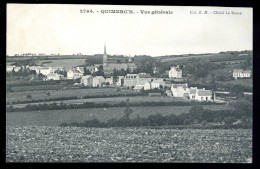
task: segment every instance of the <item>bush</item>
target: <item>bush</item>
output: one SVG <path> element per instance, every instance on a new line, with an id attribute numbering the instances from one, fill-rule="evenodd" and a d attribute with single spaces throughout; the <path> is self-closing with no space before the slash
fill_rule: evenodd
<path id="1" fill-rule="evenodd" d="M 27 99 L 31 99 L 32 97 L 30 94 L 26 96 Z"/>

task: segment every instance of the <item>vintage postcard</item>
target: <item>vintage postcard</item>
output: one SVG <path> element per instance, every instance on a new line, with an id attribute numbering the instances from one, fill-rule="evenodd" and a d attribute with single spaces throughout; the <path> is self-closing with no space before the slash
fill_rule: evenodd
<path id="1" fill-rule="evenodd" d="M 21 4 L 9 3 L 7 7 L 7 21 L 6 90 L 6 162 L 135 162 L 208 163 L 252 163 L 253 82 L 253 8 L 244 7 L 168 6 L 98 5 L 54 4 Z"/>

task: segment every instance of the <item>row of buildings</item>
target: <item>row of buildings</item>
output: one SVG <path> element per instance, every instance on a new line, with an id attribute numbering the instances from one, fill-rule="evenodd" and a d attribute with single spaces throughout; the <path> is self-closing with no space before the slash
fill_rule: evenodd
<path id="1" fill-rule="evenodd" d="M 234 69 L 233 72 L 233 77 L 234 79 L 243 78 L 249 78 L 253 75 L 252 74 L 251 70 L 236 69 Z"/>
<path id="2" fill-rule="evenodd" d="M 198 101 L 214 101 L 215 99 L 215 93 L 210 90 L 205 90 L 205 88 L 199 89 L 196 87 L 188 87 L 188 85 L 186 84 L 172 84 L 171 89 L 172 90 L 167 90 L 166 93 L 169 96 L 177 97 L 191 100 Z"/>
<path id="3" fill-rule="evenodd" d="M 165 92 L 168 96 L 181 98 L 190 100 L 199 101 L 214 101 L 215 97 L 214 93 L 210 90 L 205 90 L 205 88 L 199 89 L 196 87 L 188 87 L 187 83 L 183 84 L 172 84 L 171 82 L 164 79 L 159 79 L 150 77 L 149 74 L 142 73 L 140 74 L 127 74 L 125 77 L 123 76 L 118 77 L 118 80 L 115 85 L 120 86 L 129 87 L 133 87 L 133 90 L 138 90 L 136 91 L 144 90 L 159 89 L 163 89 L 167 87 L 171 90 L 165 90 Z M 106 79 L 102 76 L 97 76 L 93 77 L 92 75 L 86 75 L 81 78 L 81 82 L 80 82 L 83 86 L 92 87 L 101 87 L 106 86 L 107 83 L 112 84 L 113 84 L 113 77 L 107 78 Z"/>

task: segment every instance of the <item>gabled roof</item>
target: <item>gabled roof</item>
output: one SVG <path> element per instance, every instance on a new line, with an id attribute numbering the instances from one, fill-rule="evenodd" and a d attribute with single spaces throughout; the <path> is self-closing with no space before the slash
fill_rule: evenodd
<path id="1" fill-rule="evenodd" d="M 186 84 L 172 84 L 172 88 L 178 88 L 179 87 L 188 88 L 188 85 Z"/>
<path id="2" fill-rule="evenodd" d="M 183 96 L 184 97 L 189 97 L 189 94 L 188 93 L 184 93 Z"/>
<path id="3" fill-rule="evenodd" d="M 98 79 L 98 80 L 102 79 L 106 79 L 102 76 L 96 76 L 92 79 Z"/>
<path id="4" fill-rule="evenodd" d="M 243 73 L 251 73 L 251 70 L 244 70 Z"/>
<path id="5" fill-rule="evenodd" d="M 87 79 L 91 77 L 93 78 L 93 76 L 91 75 L 86 75 L 81 78 L 83 79 Z"/>
<path id="6" fill-rule="evenodd" d="M 136 83 L 136 87 L 138 85 L 143 85 L 150 82 L 145 81 L 140 81 Z"/>
<path id="7" fill-rule="evenodd" d="M 160 83 L 160 84 L 164 83 L 165 85 L 165 82 L 161 79 L 157 79 L 155 80 L 154 80 L 150 83 Z"/>
<path id="8" fill-rule="evenodd" d="M 198 89 L 190 89 L 190 94 L 196 94 L 196 90 Z"/>
<path id="9" fill-rule="evenodd" d="M 74 70 L 70 69 L 70 71 L 77 74 L 81 74 L 78 70 Z"/>
<path id="10" fill-rule="evenodd" d="M 52 69 L 49 67 L 42 67 L 39 69 L 44 70 Z"/>
<path id="11" fill-rule="evenodd" d="M 247 70 L 239 69 L 235 69 L 234 68 L 233 73 L 251 73 L 251 70 Z"/>
<path id="12" fill-rule="evenodd" d="M 148 73 L 140 73 L 137 75 L 141 78 L 151 78 L 152 76 Z"/>
<path id="13" fill-rule="evenodd" d="M 172 66 L 174 67 L 171 67 L 171 71 L 173 69 L 177 71 L 178 72 L 182 71 L 180 68 L 176 67 Z"/>
<path id="14" fill-rule="evenodd" d="M 209 90 L 198 89 L 198 96 L 212 96 L 212 92 L 213 91 Z"/>
<path id="15" fill-rule="evenodd" d="M 144 88 L 143 86 L 136 86 L 132 89 L 135 89 L 140 90 Z"/>
<path id="16" fill-rule="evenodd" d="M 56 73 L 50 73 L 46 75 L 50 77 L 51 76 L 58 76 L 58 74 Z"/>
<path id="17" fill-rule="evenodd" d="M 128 74 L 125 76 L 137 76 L 137 74 Z"/>

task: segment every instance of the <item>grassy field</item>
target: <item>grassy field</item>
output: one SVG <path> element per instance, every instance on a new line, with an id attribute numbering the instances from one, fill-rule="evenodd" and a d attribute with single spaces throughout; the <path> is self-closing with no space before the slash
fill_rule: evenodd
<path id="1" fill-rule="evenodd" d="M 49 90 L 51 90 L 55 91 L 55 90 L 60 88 L 60 85 L 56 84 L 58 85 L 54 85 L 52 84 L 50 85 L 43 85 L 27 86 L 16 86 L 11 88 L 13 92 L 12 94 L 15 95 L 16 92 L 18 92 L 18 95 L 22 93 L 19 92 L 24 92 L 24 94 L 27 94 L 29 92 L 33 92 L 37 91 L 42 92 Z M 6 94 L 10 94 L 9 92 Z"/>
<path id="2" fill-rule="evenodd" d="M 59 60 L 42 60 L 42 62 L 47 62 L 49 61 L 53 63 L 48 63 L 43 65 L 46 66 L 56 67 L 56 66 L 60 67 L 60 66 L 65 68 L 66 72 L 67 71 L 73 67 L 80 65 L 84 65 L 85 63 L 85 59 L 63 59 Z"/>
<path id="3" fill-rule="evenodd" d="M 44 102 L 30 103 L 30 105 L 36 105 L 45 103 L 48 104 L 56 103 L 58 104 L 62 103 L 67 104 L 82 104 L 86 102 L 97 103 L 106 103 L 112 105 L 120 103 L 129 99 L 129 103 L 133 103 L 152 102 L 165 102 L 163 103 L 172 102 L 190 102 L 189 100 L 185 100 L 181 98 L 170 97 L 164 96 L 166 97 L 158 97 L 140 96 L 125 96 L 123 97 L 111 97 L 97 98 L 79 99 L 66 100 L 58 101 L 50 101 Z M 14 108 L 23 107 L 24 107 L 29 103 L 24 103 L 26 104 L 13 104 Z"/>
<path id="4" fill-rule="evenodd" d="M 6 161 L 9 162 L 187 162 L 218 163 L 252 163 L 252 130 L 232 129 L 234 130 L 214 130 L 184 129 L 180 130 L 172 129 L 117 128 L 89 128 L 67 127 L 46 127 L 28 126 L 22 127 L 6 126 Z"/>
<path id="5" fill-rule="evenodd" d="M 32 100 L 37 100 L 47 98 L 45 99 L 50 99 L 64 97 L 70 97 L 75 96 L 79 97 L 90 96 L 100 96 L 105 95 L 118 94 L 122 93 L 124 94 L 133 93 L 133 91 L 129 90 L 127 90 L 115 91 L 115 88 L 87 88 L 83 89 L 75 89 L 57 90 L 59 91 L 53 90 L 48 90 L 28 91 L 24 91 L 18 92 L 6 93 L 6 98 L 7 102 L 14 101 L 23 101 L 30 100 L 25 97 L 30 94 L 32 97 L 31 101 Z M 49 93 L 52 95 L 48 96 L 47 97 L 47 93 Z M 47 88 L 49 86 L 48 84 Z"/>
<path id="6" fill-rule="evenodd" d="M 190 56 L 186 55 L 188 56 L 183 56 L 168 58 L 164 58 L 160 61 L 162 62 L 165 63 L 163 62 L 168 62 L 180 60 L 184 60 L 188 59 L 195 58 L 203 59 L 216 56 L 220 55 L 218 54 L 208 54 L 206 55 L 192 55 Z"/>
<path id="7" fill-rule="evenodd" d="M 240 79 L 234 80 L 223 82 L 216 82 L 223 85 L 241 85 L 249 87 L 253 87 L 253 82 L 252 78 L 248 79 Z"/>
<path id="8" fill-rule="evenodd" d="M 83 122 L 88 119 L 98 118 L 101 121 L 106 121 L 112 118 L 116 118 L 118 119 L 122 117 L 124 109 L 123 107 L 114 107 L 112 108 L 96 108 L 80 109 L 58 110 L 53 110 L 38 112 L 40 111 L 16 112 L 12 112 L 6 113 L 6 125 L 14 126 L 16 125 L 20 126 L 26 125 L 49 126 L 57 126 L 62 123 Z M 139 113 L 140 117 L 146 117 L 152 114 L 161 113 L 159 114 L 166 115 L 173 114 L 177 115 L 183 113 L 188 113 L 191 106 L 157 106 L 155 107 L 132 107 L 134 112 L 130 117 L 135 118 Z M 219 110 L 231 109 L 231 106 L 219 105 L 203 105 L 204 109 Z"/>

